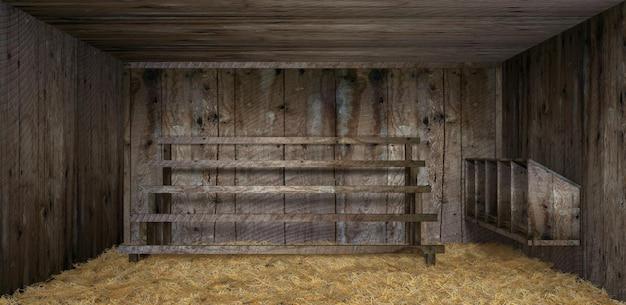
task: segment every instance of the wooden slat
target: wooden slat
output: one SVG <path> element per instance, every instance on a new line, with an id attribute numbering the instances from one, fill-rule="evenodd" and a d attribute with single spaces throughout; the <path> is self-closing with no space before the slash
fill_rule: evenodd
<path id="1" fill-rule="evenodd" d="M 419 193 L 430 192 L 430 186 L 389 186 L 379 185 L 357 186 L 263 186 L 181 186 L 141 186 L 140 190 L 146 193 L 162 194 L 199 193 L 226 193 L 249 194 L 277 194 L 282 193 L 286 194 L 309 193 L 407 193 Z"/>
<path id="2" fill-rule="evenodd" d="M 528 211 L 527 204 L 528 182 L 527 169 L 515 162 L 511 162 L 511 232 L 518 232 L 528 234 Z"/>
<path id="3" fill-rule="evenodd" d="M 475 184 L 476 177 L 475 176 L 475 165 L 474 161 L 470 160 L 464 160 L 464 194 L 465 214 L 468 218 L 472 219 L 476 219 L 476 214 L 475 203 L 476 199 Z"/>
<path id="4" fill-rule="evenodd" d="M 425 161 L 394 161 L 372 160 L 334 160 L 330 161 L 308 160 L 215 160 L 160 160 L 152 163 L 153 166 L 179 168 L 205 169 L 206 168 L 231 168 L 235 167 L 256 168 L 287 167 L 285 168 L 371 168 L 408 167 L 412 168 L 425 166 Z"/>
<path id="5" fill-rule="evenodd" d="M 421 253 L 425 252 L 444 253 L 444 245 L 425 245 L 419 246 L 397 245 L 306 245 L 219 245 L 205 246 L 201 245 L 197 246 L 158 246 L 124 245 L 118 247 L 118 252 L 133 254 L 212 254 L 216 255 L 231 254 L 254 255 L 298 255 L 321 254 L 347 255 L 356 254 L 374 254 L 397 253 Z"/>
<path id="6" fill-rule="evenodd" d="M 497 202 L 497 190 L 498 186 L 497 175 L 497 166 L 496 162 L 490 161 L 485 161 L 485 199 L 486 215 L 491 219 L 496 220 L 498 215 Z"/>
<path id="7" fill-rule="evenodd" d="M 581 243 L 580 240 L 529 240 L 528 243 L 529 246 L 546 246 L 553 247 L 572 246 L 580 246 Z"/>
<path id="8" fill-rule="evenodd" d="M 419 138 L 403 137 L 381 137 L 369 136 L 347 137 L 272 137 L 268 136 L 250 137 L 241 136 L 243 137 L 160 137 L 156 139 L 158 144 L 187 145 L 210 144 L 238 144 L 243 145 L 247 144 L 262 145 L 278 145 L 282 144 L 289 145 L 321 145 L 374 144 L 419 144 Z"/>
<path id="9" fill-rule="evenodd" d="M 498 213 L 497 226 L 503 228 L 507 229 L 507 225 L 510 226 L 511 216 L 511 167 L 510 162 L 504 161 L 499 161 L 497 164 L 498 188 L 497 193 L 497 209 Z M 510 227 L 508 227 L 508 228 L 510 232 Z"/>
<path id="10" fill-rule="evenodd" d="M 483 220 L 486 218 L 486 210 L 485 181 L 485 161 L 474 161 L 475 165 L 475 203 L 475 213 L 476 219 Z"/>
<path id="11" fill-rule="evenodd" d="M 402 222 L 410 222 L 437 221 L 437 214 L 201 214 L 136 214 L 131 216 L 131 221 L 136 222 L 293 222 L 336 222 L 340 221 L 347 222 L 387 222 L 391 221 Z"/>

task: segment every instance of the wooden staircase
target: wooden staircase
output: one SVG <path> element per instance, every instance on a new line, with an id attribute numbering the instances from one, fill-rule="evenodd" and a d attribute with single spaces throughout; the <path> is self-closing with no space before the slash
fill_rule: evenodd
<path id="1" fill-rule="evenodd" d="M 529 246 L 580 246 L 580 186 L 542 165 L 532 160 L 476 159 L 466 159 L 464 163 L 465 190 L 464 195 L 466 221 L 473 222 L 484 228 Z"/>

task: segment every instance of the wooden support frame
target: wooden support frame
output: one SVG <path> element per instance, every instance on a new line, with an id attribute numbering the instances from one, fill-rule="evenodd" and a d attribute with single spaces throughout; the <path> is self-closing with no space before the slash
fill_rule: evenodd
<path id="1" fill-rule="evenodd" d="M 137 187 L 146 200 L 156 199 L 160 209 L 154 213 L 127 215 L 128 222 L 154 224 L 165 231 L 174 223 L 230 223 L 251 222 L 255 223 L 270 222 L 290 223 L 339 222 L 396 222 L 405 223 L 406 237 L 405 244 L 371 245 L 295 245 L 291 244 L 275 245 L 170 245 L 171 241 L 163 231 L 163 237 L 158 244 L 138 245 L 128 243 L 119 247 L 121 252 L 128 253 L 130 261 L 137 261 L 142 255 L 155 254 L 352 254 L 379 253 L 417 253 L 423 256 L 429 266 L 436 262 L 435 255 L 444 251 L 443 245 L 422 245 L 420 223 L 428 221 L 437 221 L 438 214 L 421 214 L 420 193 L 431 192 L 431 187 L 427 185 L 417 185 L 417 168 L 426 166 L 425 161 L 413 160 L 413 145 L 420 143 L 419 138 L 397 137 L 157 137 L 154 142 L 162 146 L 164 153 L 148 165 L 163 169 L 163 185 L 145 185 Z M 268 214 L 171 214 L 166 205 L 171 194 L 200 194 L 203 193 L 228 194 L 327 194 L 350 193 L 405 193 L 405 214 L 287 214 L 282 213 Z M 323 168 L 327 169 L 344 168 L 395 168 L 405 168 L 405 185 L 325 185 L 289 186 L 273 185 L 269 186 L 213 185 L 172 185 L 169 174 L 172 169 L 250 168 Z M 171 160 L 169 153 L 172 145 L 389 145 L 400 144 L 405 147 L 405 159 L 392 161 L 380 160 L 189 160 Z"/>
<path id="2" fill-rule="evenodd" d="M 466 214 L 468 221 L 476 223 L 481 227 L 492 231 L 530 247 L 565 246 L 580 246 L 580 186 L 532 160 L 466 159 L 465 163 L 466 181 Z"/>

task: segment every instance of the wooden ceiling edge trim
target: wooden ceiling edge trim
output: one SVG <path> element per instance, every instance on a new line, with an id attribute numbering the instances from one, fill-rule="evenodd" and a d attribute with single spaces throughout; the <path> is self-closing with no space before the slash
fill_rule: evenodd
<path id="1" fill-rule="evenodd" d="M 189 69 L 199 68 L 216 69 L 304 69 L 308 68 L 327 69 L 376 68 L 382 69 L 389 68 L 451 68 L 474 67 L 486 67 L 491 68 L 499 66 L 501 62 L 474 62 L 458 63 L 396 62 L 131 62 L 125 62 L 125 68 L 136 69 L 144 68 L 153 69 L 168 69 L 172 68 Z"/>

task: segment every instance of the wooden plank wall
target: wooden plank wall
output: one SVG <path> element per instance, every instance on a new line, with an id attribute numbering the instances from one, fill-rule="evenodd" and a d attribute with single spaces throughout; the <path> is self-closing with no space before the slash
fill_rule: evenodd
<path id="1" fill-rule="evenodd" d="M 302 146 L 223 145 L 218 147 L 158 147 L 153 140 L 157 135 L 284 136 L 420 136 L 423 143 L 413 149 L 414 159 L 426 159 L 428 167 L 418 173 L 419 182 L 430 184 L 434 191 L 421 199 L 418 211 L 439 213 L 442 222 L 423 226 L 422 233 L 424 243 L 463 241 L 461 159 L 477 157 L 495 157 L 495 115 L 498 68 L 427 69 L 423 68 L 375 69 L 172 69 L 128 69 L 125 86 L 128 90 L 128 113 L 132 114 L 127 128 L 130 150 L 129 196 L 132 212 L 155 212 L 159 207 L 152 198 L 142 198 L 137 189 L 141 185 L 163 183 L 163 173 L 149 166 L 149 161 L 171 149 L 171 157 L 177 159 L 201 159 L 205 158 L 232 159 L 368 159 L 395 160 L 404 158 L 404 146 L 345 145 L 336 147 L 320 145 Z M 401 243 L 405 235 L 404 226 L 398 223 L 278 224 L 225 223 L 206 226 L 173 229 L 173 242 L 213 243 L 253 241 L 279 243 L 326 242 L 353 243 Z M 267 195 L 223 195 L 205 198 L 173 197 L 171 210 L 176 212 L 299 213 L 391 213 L 404 211 L 404 195 L 359 194 Z M 394 170 L 356 169 L 348 170 L 218 169 L 200 175 L 180 170 L 172 173 L 172 184 L 236 185 L 377 184 L 404 185 L 404 173 Z M 129 229 L 132 242 L 158 243 L 160 239 L 149 239 L 157 229 L 136 225 Z"/>
<path id="2" fill-rule="evenodd" d="M 508 61 L 503 64 L 503 148 L 502 157 L 521 158 L 532 158 L 583 186 L 582 201 L 582 235 L 583 255 L 581 272 L 584 277 L 605 288 L 614 297 L 626 299 L 626 173 L 626 106 L 624 102 L 624 37 L 626 24 L 624 20 L 624 5 L 619 5 L 564 33 Z M 544 253 L 548 257 L 558 261 L 556 254 Z"/>
<path id="3" fill-rule="evenodd" d="M 12 291 L 25 285 L 39 281 L 96 255 L 120 240 L 121 232 L 118 228 L 121 218 L 121 127 L 121 74 L 123 70 L 120 62 L 10 6 L 0 3 L 0 76 L 2 80 L 0 88 L 0 151 L 0 294 Z"/>

